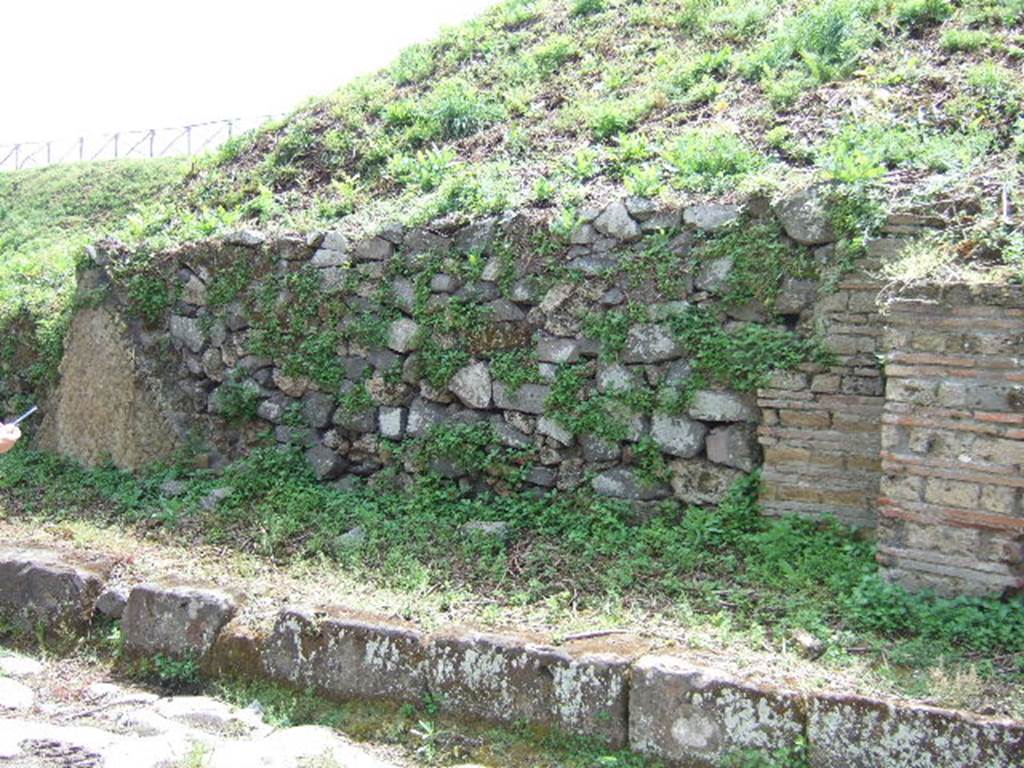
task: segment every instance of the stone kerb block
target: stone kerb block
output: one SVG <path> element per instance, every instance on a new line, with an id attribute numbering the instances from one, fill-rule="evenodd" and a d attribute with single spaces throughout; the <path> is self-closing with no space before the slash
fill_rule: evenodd
<path id="1" fill-rule="evenodd" d="M 902 706 L 851 695 L 814 695 L 809 702 L 807 735 L 810 749 L 810 763 L 813 768 L 1007 768 L 1024 765 L 1024 723 L 976 718 L 961 713 L 922 706 Z"/>
<path id="2" fill-rule="evenodd" d="M 31 631 L 41 623 L 46 626 L 77 630 L 83 629 L 89 622 L 109 571 L 106 565 L 80 566 L 69 563 L 61 554 L 50 550 L 14 548 L 0 548 L 0 611 L 9 617 L 18 628 Z"/>
<path id="3" fill-rule="evenodd" d="M 696 667 L 684 659 L 662 656 L 648 656 L 634 663 L 629 705 L 629 736 L 632 749 L 679 765 L 712 768 L 727 759 L 747 750 L 771 751 L 794 746 L 804 733 L 805 716 L 803 702 L 797 694 L 758 686 L 733 680 L 715 671 Z"/>
<path id="4" fill-rule="evenodd" d="M 426 641 L 420 633 L 406 627 L 342 616 L 324 616 L 303 608 L 289 608 L 280 612 L 264 649 L 264 670 L 273 679 L 295 685 L 312 687 L 326 695 L 341 699 L 360 698 L 419 701 L 426 690 Z"/>
<path id="5" fill-rule="evenodd" d="M 178 585 L 143 584 L 132 588 L 122 619 L 122 630 L 126 648 L 133 653 L 144 655 L 163 654 L 174 657 L 201 657 L 209 652 L 223 627 L 234 617 L 237 609 L 236 599 L 225 591 L 209 588 Z"/>
<path id="6" fill-rule="evenodd" d="M 592 736 L 614 745 L 624 745 L 627 739 L 626 722 L 629 664 L 626 659 L 613 654 L 573 655 L 561 649 L 528 643 L 516 638 L 474 633 L 461 633 L 435 637 L 429 651 L 429 677 L 431 691 L 439 695 L 443 708 L 455 714 L 508 723 L 519 721 L 555 725 L 569 732 Z"/>

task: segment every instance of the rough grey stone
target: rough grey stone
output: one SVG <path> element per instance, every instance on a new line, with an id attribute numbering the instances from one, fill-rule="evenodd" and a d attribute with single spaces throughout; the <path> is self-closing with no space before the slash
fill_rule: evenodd
<path id="1" fill-rule="evenodd" d="M 683 213 L 684 222 L 701 230 L 709 231 L 718 229 L 734 221 L 738 218 L 740 210 L 737 205 L 709 204 L 688 206 Z"/>
<path id="2" fill-rule="evenodd" d="M 814 303 L 817 297 L 817 290 L 818 286 L 816 281 L 787 277 L 783 282 L 773 308 L 778 312 L 784 314 L 794 314 L 810 308 Z"/>
<path id="3" fill-rule="evenodd" d="M 236 245 L 248 247 L 254 247 L 266 242 L 266 237 L 264 234 L 252 229 L 243 229 L 226 234 L 224 242 L 229 245 Z"/>
<path id="4" fill-rule="evenodd" d="M 535 348 L 537 361 L 557 364 L 575 362 L 580 358 L 578 339 L 564 338 L 542 334 L 537 339 Z"/>
<path id="5" fill-rule="evenodd" d="M 384 406 L 379 409 L 378 419 L 379 425 L 379 432 L 382 438 L 396 440 L 400 440 L 404 436 L 407 414 L 407 409 L 399 407 L 390 407 Z"/>
<path id="6" fill-rule="evenodd" d="M 431 278 L 430 283 L 430 288 L 432 292 L 439 293 L 453 293 L 459 288 L 459 281 L 452 275 L 445 273 L 438 273 Z"/>
<path id="7" fill-rule="evenodd" d="M 671 416 L 660 412 L 653 415 L 651 427 L 651 437 L 662 451 L 671 455 L 682 458 L 690 458 L 700 453 L 704 446 L 704 442 L 707 429 L 703 424 L 683 416 Z"/>
<path id="8" fill-rule="evenodd" d="M 525 319 L 525 313 L 514 304 L 506 299 L 497 299 L 485 305 L 490 318 L 494 322 L 520 322 Z"/>
<path id="9" fill-rule="evenodd" d="M 404 312 L 409 313 L 413 313 L 415 306 L 415 287 L 412 281 L 407 278 L 399 277 L 392 281 L 391 292 L 393 301 L 396 306 Z"/>
<path id="10" fill-rule="evenodd" d="M 658 322 L 667 320 L 685 314 L 692 306 L 689 302 L 681 300 L 651 304 L 648 307 L 648 317 L 653 321 Z"/>
<path id="11" fill-rule="evenodd" d="M 604 292 L 599 299 L 599 301 L 602 305 L 609 306 L 616 306 L 621 304 L 625 299 L 625 294 L 619 288 L 613 287 Z"/>
<path id="12" fill-rule="evenodd" d="M 177 315 L 172 315 L 170 319 L 170 336 L 183 344 L 192 352 L 198 354 L 204 346 L 206 337 L 199 320 L 194 318 Z"/>
<path id="13" fill-rule="evenodd" d="M 317 479 L 321 481 L 333 480 L 338 478 L 342 473 L 346 465 L 342 457 L 334 451 L 324 446 L 315 446 L 306 451 L 306 461 L 311 467 Z"/>
<path id="14" fill-rule="evenodd" d="M 204 656 L 211 648 L 221 630 L 234 616 L 237 608 L 236 599 L 226 592 L 212 588 L 174 585 L 143 584 L 132 588 L 122 619 L 122 631 L 126 649 L 130 652 L 150 656 L 161 654 L 178 658 Z"/>
<path id="15" fill-rule="evenodd" d="M 74 630 L 82 629 L 89 620 L 109 569 L 107 565 L 75 565 L 59 554 L 50 550 L 9 547 L 0 547 L 0 610 L 20 629 L 34 631 L 39 624 L 48 627 L 64 627 Z"/>
<path id="16" fill-rule="evenodd" d="M 470 408 L 481 409 L 490 407 L 492 396 L 492 381 L 488 365 L 484 362 L 476 361 L 462 368 L 453 376 L 449 384 L 449 390 L 456 395 L 463 404 Z"/>
<path id="17" fill-rule="evenodd" d="M 568 446 L 573 444 L 574 438 L 573 434 L 554 419 L 543 415 L 538 421 L 537 426 L 537 433 L 550 437 L 562 446 Z"/>
<path id="18" fill-rule="evenodd" d="M 494 218 L 489 218 L 471 223 L 461 229 L 457 234 L 454 241 L 454 246 L 459 253 L 470 254 L 484 254 L 489 249 L 494 238 L 498 221 Z"/>
<path id="19" fill-rule="evenodd" d="M 446 415 L 446 409 L 442 406 L 417 397 L 410 406 L 407 423 L 407 432 L 410 436 L 415 437 L 425 434 L 433 427 L 444 422 Z"/>
<path id="20" fill-rule="evenodd" d="M 191 274 L 183 287 L 181 298 L 186 303 L 195 306 L 207 306 L 207 287 L 199 278 Z"/>
<path id="21" fill-rule="evenodd" d="M 278 395 L 269 399 L 262 401 L 257 408 L 257 413 L 258 417 L 275 424 L 280 424 L 284 418 L 288 401 Z"/>
<path id="22" fill-rule="evenodd" d="M 333 397 L 319 392 L 309 392 L 304 397 L 302 401 L 303 414 L 307 425 L 316 429 L 326 428 L 331 422 L 331 418 L 335 408 L 335 401 Z"/>
<path id="23" fill-rule="evenodd" d="M 651 501 L 667 498 L 670 494 L 668 487 L 660 482 L 650 483 L 641 481 L 633 470 L 623 467 L 615 467 L 599 474 L 591 482 L 594 491 L 601 495 L 628 500 Z"/>
<path id="24" fill-rule="evenodd" d="M 117 620 L 121 619 L 127 603 L 128 597 L 128 592 L 125 588 L 119 587 L 109 587 L 102 592 L 99 596 L 96 603 L 96 611 L 109 618 Z"/>
<path id="25" fill-rule="evenodd" d="M 671 476 L 671 484 L 674 497 L 687 504 L 698 505 L 711 505 L 720 503 L 726 496 L 732 487 L 743 475 L 742 471 L 714 464 L 703 459 L 692 458 L 673 461 L 668 466 Z"/>
<path id="26" fill-rule="evenodd" d="M 458 290 L 455 295 L 459 298 L 467 300 L 476 303 L 486 303 L 494 300 L 500 298 L 500 291 L 496 284 L 490 282 L 476 281 L 465 285 Z"/>
<path id="27" fill-rule="evenodd" d="M 653 363 L 678 358 L 682 353 L 682 347 L 666 326 L 655 324 L 646 324 L 632 327 L 629 331 L 622 355 L 622 361 L 629 363 Z"/>
<path id="28" fill-rule="evenodd" d="M 641 222 L 641 227 L 644 232 L 653 232 L 663 230 L 672 230 L 676 229 L 681 225 L 682 219 L 682 211 L 676 208 L 660 210 L 649 218 Z"/>
<path id="29" fill-rule="evenodd" d="M 583 223 L 574 230 L 570 237 L 570 244 L 575 245 L 589 245 L 596 241 L 598 236 L 596 231 L 592 225 L 588 223 Z"/>
<path id="30" fill-rule="evenodd" d="M 617 201 L 608 205 L 600 215 L 593 221 L 593 225 L 600 233 L 622 241 L 630 241 L 638 239 L 642 233 L 639 225 L 630 216 L 625 204 L 621 201 Z"/>
<path id="31" fill-rule="evenodd" d="M 766 753 L 790 747 L 803 735 L 802 697 L 793 693 L 762 688 L 732 679 L 716 671 L 697 667 L 683 659 L 664 656 L 647 656 L 634 663 L 629 705 L 629 729 L 630 747 L 635 751 L 675 763 L 702 768 L 713 768 L 734 755 L 754 750 Z"/>
<path id="32" fill-rule="evenodd" d="M 358 261 L 383 261 L 391 258 L 394 253 L 394 245 L 386 239 L 379 237 L 373 237 L 361 241 L 357 243 L 353 250 L 353 256 Z"/>
<path id="33" fill-rule="evenodd" d="M 327 268 L 342 269 L 349 267 L 351 263 L 351 258 L 350 254 L 343 250 L 339 250 L 325 247 L 321 247 L 314 254 L 311 261 L 312 266 L 325 269 Z M 340 278 L 343 279 L 343 275 L 338 274 Z"/>
<path id="34" fill-rule="evenodd" d="M 420 340 L 420 329 L 419 324 L 409 318 L 399 318 L 391 323 L 388 333 L 387 347 L 398 353 L 408 353 L 418 348 Z"/>
<path id="35" fill-rule="evenodd" d="M 546 488 L 550 488 L 556 485 L 558 474 L 555 470 L 549 467 L 541 466 L 532 466 L 527 473 L 525 480 L 530 484 Z"/>
<path id="36" fill-rule="evenodd" d="M 631 217 L 641 222 L 648 220 L 654 216 L 659 210 L 657 201 L 652 199 L 643 197 L 631 196 L 624 201 L 627 210 Z"/>
<path id="37" fill-rule="evenodd" d="M 733 259 L 730 255 L 711 260 L 703 266 L 696 280 L 696 284 L 699 289 L 713 293 L 721 293 L 728 285 L 728 280 L 733 268 Z"/>
<path id="38" fill-rule="evenodd" d="M 752 425 L 741 423 L 715 428 L 708 435 L 706 442 L 708 459 L 713 462 L 748 472 L 753 471 L 761 462 L 761 453 L 755 429 Z"/>
<path id="39" fill-rule="evenodd" d="M 824 196 L 820 187 L 812 186 L 801 190 L 776 204 L 775 211 L 787 234 L 797 242 L 807 245 L 819 245 L 835 240 L 835 234 L 829 217 L 825 208 Z"/>
<path id="40" fill-rule="evenodd" d="M 547 385 L 526 383 L 513 392 L 505 383 L 495 381 L 493 387 L 494 403 L 498 408 L 539 415 L 544 413 L 544 405 L 552 389 Z"/>
<path id="41" fill-rule="evenodd" d="M 584 435 L 580 437 L 580 443 L 584 459 L 590 462 L 601 462 L 614 461 L 618 460 L 621 455 L 621 450 L 618 444 L 593 435 Z"/>
<path id="42" fill-rule="evenodd" d="M 499 418 L 493 422 L 493 427 L 499 442 L 505 446 L 520 449 L 525 449 L 531 447 L 533 443 L 529 436 Z"/>
<path id="43" fill-rule="evenodd" d="M 754 397 L 733 392 L 708 390 L 700 390 L 695 393 L 688 411 L 690 417 L 704 421 L 725 422 L 736 422 L 740 421 L 755 422 L 759 421 L 759 412 Z"/>
<path id="44" fill-rule="evenodd" d="M 313 429 L 306 427 L 299 427 L 282 424 L 276 426 L 274 430 L 275 438 L 278 443 L 291 446 L 298 446 L 309 448 L 316 446 L 318 442 L 317 434 Z"/>
<path id="45" fill-rule="evenodd" d="M 629 391 L 638 384 L 638 377 L 630 368 L 617 363 L 607 364 L 603 363 L 598 365 L 597 376 L 597 385 L 599 392 L 605 393 Z"/>

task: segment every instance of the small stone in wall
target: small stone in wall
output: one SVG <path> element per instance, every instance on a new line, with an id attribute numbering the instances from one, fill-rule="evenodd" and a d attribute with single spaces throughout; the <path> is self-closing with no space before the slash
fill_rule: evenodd
<path id="1" fill-rule="evenodd" d="M 392 350 L 399 353 L 408 353 L 418 348 L 420 339 L 420 325 L 409 318 L 399 318 L 391 323 L 389 328 L 387 345 Z"/>
<path id="2" fill-rule="evenodd" d="M 304 397 L 302 403 L 303 414 L 307 425 L 313 428 L 320 429 L 325 428 L 330 424 L 335 405 L 334 398 L 319 392 L 309 392 Z"/>
<path id="3" fill-rule="evenodd" d="M 573 444 L 574 440 L 573 434 L 554 419 L 543 415 L 538 421 L 537 426 L 537 432 L 549 437 L 562 446 L 568 446 Z"/>
<path id="4" fill-rule="evenodd" d="M 540 361 L 560 364 L 574 362 L 579 359 L 579 340 L 571 338 L 564 338 L 541 334 L 536 341 L 536 359 Z"/>
<path id="5" fill-rule="evenodd" d="M 749 472 L 754 470 L 761 462 L 761 453 L 754 426 L 747 424 L 734 424 L 713 429 L 707 437 L 707 456 L 710 461 Z"/>
<path id="6" fill-rule="evenodd" d="M 604 210 L 593 222 L 595 228 L 601 233 L 622 241 L 630 241 L 638 239 L 641 235 L 640 226 L 630 216 L 625 204 L 621 201 L 617 201 L 608 205 Z"/>
<path id="7" fill-rule="evenodd" d="M 205 334 L 198 319 L 173 314 L 170 319 L 170 334 L 172 338 L 182 343 L 193 353 L 199 353 L 203 348 L 205 341 Z"/>
<path id="8" fill-rule="evenodd" d="M 271 379 L 276 387 L 287 396 L 297 398 L 302 397 L 310 387 L 311 383 L 306 377 L 295 377 L 286 375 L 281 368 L 275 368 Z"/>
<path id="9" fill-rule="evenodd" d="M 234 492 L 233 487 L 222 487 L 214 489 L 200 501 L 200 506 L 203 511 L 210 512 L 214 511 L 220 504 Z"/>
<path id="10" fill-rule="evenodd" d="M 705 204 L 686 207 L 683 213 L 684 222 L 701 230 L 710 231 L 718 229 L 738 219 L 740 209 L 737 205 Z"/>
<path id="11" fill-rule="evenodd" d="M 743 473 L 738 470 L 714 464 L 702 459 L 692 458 L 675 460 L 668 465 L 671 475 L 671 484 L 674 497 L 687 504 L 704 505 L 718 504 L 726 497 L 734 483 L 742 477 Z"/>
<path id="12" fill-rule="evenodd" d="M 324 446 L 316 446 L 306 451 L 306 458 L 318 481 L 336 480 L 342 473 L 346 465 L 344 460 L 334 451 Z"/>
<path id="13" fill-rule="evenodd" d="M 359 242 L 353 250 L 353 254 L 356 260 L 361 261 L 381 261 L 390 259 L 394 252 L 394 245 L 388 241 L 380 237 L 374 237 Z"/>
<path id="14" fill-rule="evenodd" d="M 637 385 L 638 379 L 631 369 L 618 363 L 606 364 L 601 363 L 597 371 L 597 384 L 599 392 L 604 393 L 628 391 Z"/>
<path id="15" fill-rule="evenodd" d="M 456 395 L 463 404 L 470 408 L 481 409 L 490 407 L 492 396 L 492 382 L 490 372 L 486 363 L 478 361 L 461 368 L 453 377 L 449 384 L 450 391 Z"/>
<path id="16" fill-rule="evenodd" d="M 666 326 L 654 324 L 633 326 L 629 331 L 622 355 L 622 361 L 629 363 L 654 363 L 678 358 L 682 353 L 682 347 Z"/>
<path id="17" fill-rule="evenodd" d="M 181 295 L 182 301 L 188 304 L 196 306 L 207 306 L 207 287 L 200 279 L 193 274 L 191 274 L 186 282 Z"/>
<path id="18" fill-rule="evenodd" d="M 409 435 L 415 437 L 426 433 L 432 427 L 443 422 L 446 416 L 446 409 L 442 406 L 428 401 L 422 398 L 416 398 L 412 403 L 409 409 L 407 424 L 407 431 Z"/>
<path id="19" fill-rule="evenodd" d="M 275 424 L 281 423 L 285 415 L 287 402 L 279 395 L 263 401 L 257 406 L 257 416 L 260 418 Z"/>
<path id="20" fill-rule="evenodd" d="M 550 395 L 551 389 L 548 385 L 526 383 L 514 391 L 501 382 L 494 382 L 493 387 L 494 401 L 496 406 L 501 409 L 518 411 L 538 415 L 544 414 L 545 403 Z"/>
<path id="21" fill-rule="evenodd" d="M 378 417 L 379 433 L 383 439 L 401 440 L 404 435 L 406 425 L 407 411 L 405 408 L 397 407 L 380 407 Z"/>
<path id="22" fill-rule="evenodd" d="M 224 239 L 224 242 L 229 245 L 235 245 L 247 247 L 254 247 L 259 245 L 266 241 L 266 236 L 258 231 L 251 229 L 244 229 L 227 234 Z"/>
<path id="23" fill-rule="evenodd" d="M 737 422 L 741 421 L 754 422 L 758 420 L 758 409 L 754 400 L 751 396 L 726 391 L 706 390 L 700 390 L 695 393 L 687 413 L 692 418 L 704 421 L 725 422 Z"/>
<path id="24" fill-rule="evenodd" d="M 122 587 L 108 587 L 99 596 L 96 603 L 96 610 L 104 616 L 116 620 L 122 617 L 128 598 L 128 590 Z"/>
<path id="25" fill-rule="evenodd" d="M 636 500 L 651 501 L 667 498 L 670 494 L 668 487 L 660 482 L 647 482 L 638 478 L 633 470 L 623 467 L 617 467 L 601 473 L 595 477 L 591 482 L 594 491 L 601 495 L 628 500 Z"/>
<path id="26" fill-rule="evenodd" d="M 618 460 L 621 455 L 621 449 L 617 443 L 594 436 L 590 435 L 584 435 L 580 437 L 580 442 L 584 459 L 590 462 L 605 462 Z"/>
<path id="27" fill-rule="evenodd" d="M 701 290 L 713 293 L 722 293 L 728 286 L 728 281 L 734 265 L 732 256 L 725 256 L 708 262 L 702 269 L 696 280 L 697 287 Z"/>
<path id="28" fill-rule="evenodd" d="M 690 458 L 700 453 L 704 446 L 704 442 L 707 429 L 702 423 L 683 416 L 672 416 L 662 413 L 655 413 L 652 420 L 651 436 L 654 441 L 663 452 L 681 458 Z"/>
<path id="29" fill-rule="evenodd" d="M 775 212 L 788 235 L 798 242 L 807 245 L 819 245 L 835 240 L 835 233 L 830 219 L 825 208 L 824 195 L 819 187 L 812 186 L 799 191 L 775 205 Z"/>

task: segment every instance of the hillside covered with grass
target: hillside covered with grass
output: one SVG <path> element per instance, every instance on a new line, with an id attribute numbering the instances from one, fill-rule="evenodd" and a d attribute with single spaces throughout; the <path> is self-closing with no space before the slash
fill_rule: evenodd
<path id="1" fill-rule="evenodd" d="M 279 122 L 231 142 L 184 183 L 173 206 L 151 206 L 132 234 L 158 246 L 246 222 L 297 229 L 349 226 L 372 230 L 389 221 L 438 226 L 521 208 L 544 208 L 556 231 L 570 232 L 581 210 L 624 194 L 660 198 L 733 199 L 821 180 L 858 200 L 856 226 L 869 229 L 886 210 L 925 212 L 953 224 L 920 272 L 963 275 L 966 263 L 998 268 L 998 278 L 1014 277 L 1024 256 L 1020 214 L 1024 154 L 1024 3 L 1017 0 L 542 0 L 508 0 L 478 19 L 446 31 L 433 43 L 409 48 L 386 70 L 351 83 Z"/>

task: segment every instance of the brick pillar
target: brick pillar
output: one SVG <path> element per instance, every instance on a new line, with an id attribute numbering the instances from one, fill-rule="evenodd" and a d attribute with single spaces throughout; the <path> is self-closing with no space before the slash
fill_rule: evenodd
<path id="1" fill-rule="evenodd" d="M 879 359 L 883 329 L 876 303 L 881 286 L 871 275 L 873 263 L 845 276 L 832 292 L 823 293 L 804 322 L 823 329 L 829 346 L 837 356 L 835 367 L 807 366 L 797 372 L 779 372 L 757 395 L 764 419 L 758 434 L 764 453 L 760 506 L 767 515 L 795 514 L 812 517 L 829 515 L 856 527 L 875 527 L 880 474 L 879 457 L 881 417 L 884 387 Z"/>
<path id="2" fill-rule="evenodd" d="M 882 430 L 883 477 L 880 497 L 879 560 L 887 577 L 913 589 L 930 588 L 945 594 L 998 594 L 1006 589 L 1024 589 L 1024 511 L 1021 499 L 1024 482 L 1024 289 L 1017 286 L 923 288 L 901 296 L 890 304 L 886 334 L 888 383 Z"/>

